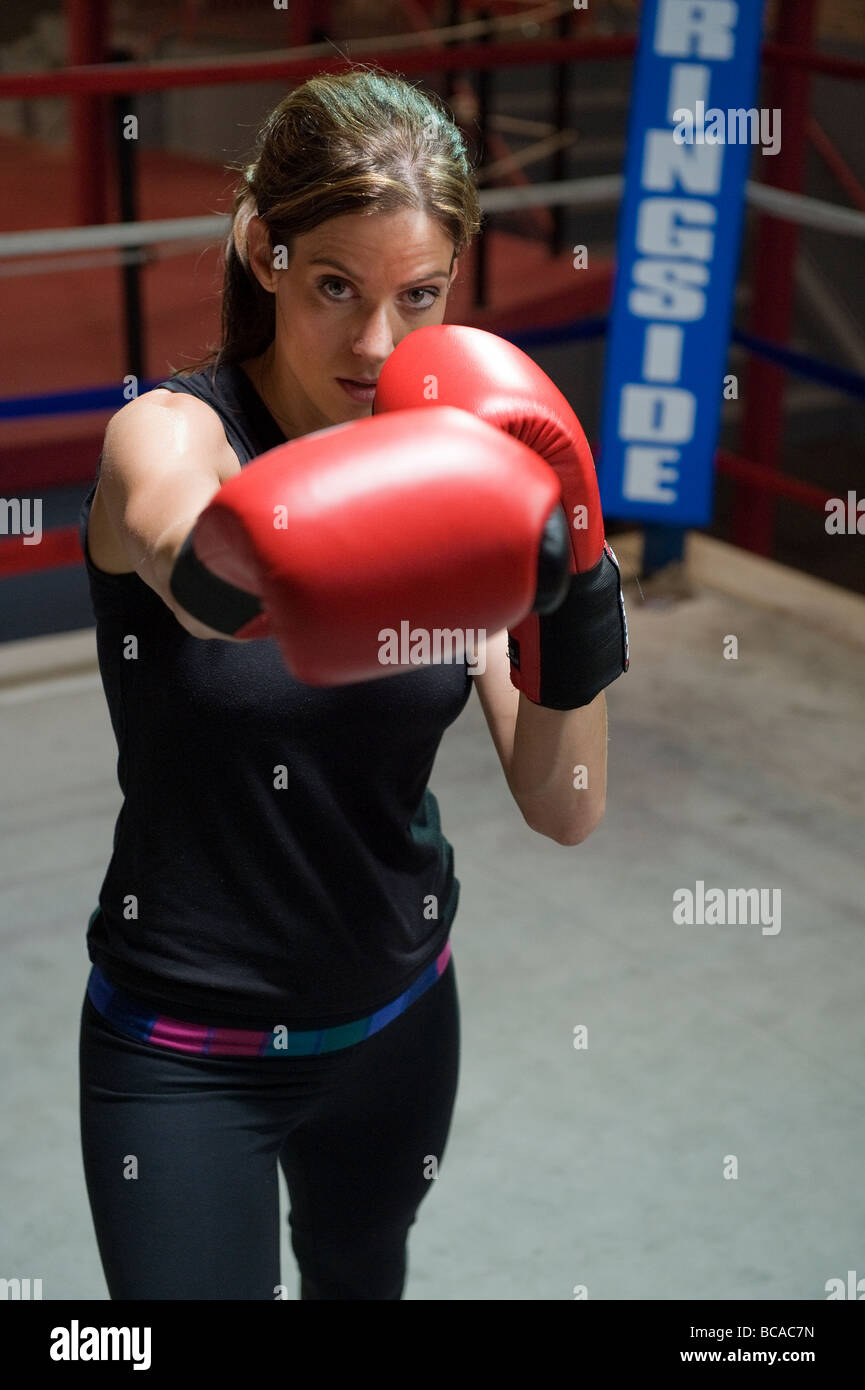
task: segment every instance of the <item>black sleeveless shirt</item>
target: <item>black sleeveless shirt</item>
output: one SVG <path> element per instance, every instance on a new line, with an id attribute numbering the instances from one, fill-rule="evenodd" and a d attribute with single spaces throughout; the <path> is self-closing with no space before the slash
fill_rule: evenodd
<path id="1" fill-rule="evenodd" d="M 460 887 L 428 780 L 444 730 L 462 713 L 473 681 L 464 660 L 335 688 L 311 687 L 291 677 L 274 639 L 238 643 L 193 637 L 138 574 L 111 575 L 93 565 L 85 536 L 99 472 L 81 508 L 80 529 L 95 616 L 99 666 L 118 749 L 117 773 L 123 800 L 114 831 L 113 852 L 87 933 L 88 955 L 113 985 L 149 1001 L 156 1010 L 195 1022 L 241 1027 L 324 1028 L 348 1022 L 382 1007 L 411 986 L 444 947 L 456 911 Z M 241 465 L 286 440 L 240 366 L 225 366 L 163 381 L 161 387 L 195 395 L 216 410 Z"/>

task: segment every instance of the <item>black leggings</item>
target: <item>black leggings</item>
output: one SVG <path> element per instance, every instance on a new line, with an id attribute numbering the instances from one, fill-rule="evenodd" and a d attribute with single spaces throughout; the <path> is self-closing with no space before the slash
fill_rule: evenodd
<path id="1" fill-rule="evenodd" d="M 240 1059 L 191 1056 L 129 1038 L 108 1025 L 85 995 L 80 1030 L 80 1111 L 84 1172 L 101 1260 L 111 1299 L 258 1300 L 284 1297 L 279 1268 L 279 1162 L 288 1185 L 290 1240 L 300 1273 L 300 1299 L 401 1299 L 407 1274 L 407 1235 L 443 1157 L 455 1103 L 459 1062 L 459 1012 L 453 957 L 442 974 L 406 1011 L 368 1039 L 340 1051 L 320 1056 Z"/>

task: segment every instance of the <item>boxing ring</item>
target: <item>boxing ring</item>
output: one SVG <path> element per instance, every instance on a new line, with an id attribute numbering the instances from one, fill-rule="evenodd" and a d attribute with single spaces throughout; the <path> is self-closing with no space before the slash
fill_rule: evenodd
<path id="1" fill-rule="evenodd" d="M 862 401 L 865 376 L 789 345 L 797 227 L 858 244 L 865 235 L 865 189 L 807 108 L 809 73 L 861 84 L 865 63 L 818 53 L 807 40 L 814 7 L 797 2 L 792 30 L 760 50 L 791 140 L 768 182 L 747 182 L 744 198 L 756 221 L 753 250 L 766 291 L 730 341 L 750 358 L 740 452 L 719 447 L 714 466 L 735 490 L 729 543 L 684 526 L 621 523 L 613 533 L 625 585 L 633 669 L 607 691 L 610 730 L 607 816 L 587 842 L 569 851 L 529 832 L 508 793 L 476 699 L 445 737 L 431 778 L 463 891 L 452 940 L 462 1009 L 463 1057 L 457 1109 L 442 1175 L 412 1234 L 408 1300 L 826 1301 L 828 1280 L 865 1275 L 861 991 L 865 954 L 862 883 L 865 764 L 860 695 L 865 681 L 865 598 L 773 560 L 773 499 L 824 514 L 831 491 L 781 471 L 783 391 L 788 376 Z M 5 1161 L 0 1276 L 42 1278 L 45 1300 L 106 1299 L 77 1151 L 75 1035 L 88 964 L 83 941 L 119 804 L 113 738 L 96 665 L 95 632 L 86 628 L 0 643 L 0 722 L 5 740 L 2 874 Z M 508 337 L 543 362 L 608 334 L 615 265 L 607 257 L 579 283 L 561 273 L 562 209 L 618 207 L 624 189 L 621 175 L 531 184 L 484 103 L 484 73 L 544 62 L 564 67 L 634 56 L 634 35 L 593 36 L 573 10 L 557 39 L 509 40 L 500 15 L 434 32 L 421 5 L 409 7 L 424 41 L 354 45 L 351 56 L 408 74 L 450 73 L 452 96 L 472 93 L 463 75 L 476 72 L 489 147 L 510 187 L 480 189 L 487 214 L 524 212 L 545 240 L 546 274 L 529 303 L 495 294 L 506 242 L 476 251 L 447 316 Z M 102 100 L 193 85 L 300 80 L 345 66 L 329 44 L 307 45 L 309 14 L 297 7 L 290 55 L 158 63 L 102 63 L 99 27 L 76 34 L 77 65 L 55 73 L 0 74 L 0 98 L 70 97 L 80 226 L 0 232 L 0 274 L 11 285 L 79 263 L 122 274 L 124 371 L 143 392 L 168 373 L 149 362 L 141 281 L 154 257 L 218 245 L 228 221 L 220 215 L 105 221 L 108 159 L 87 162 Z M 96 465 L 88 450 L 33 444 L 33 421 L 104 419 L 124 403 L 123 383 L 105 380 L 81 388 L 3 393 L 0 426 L 29 426 L 0 449 L 0 492 L 88 483 Z M 675 922 L 672 895 L 696 887 L 777 892 L 777 910 L 752 923 Z M 39 545 L 0 538 L 0 583 L 81 564 L 75 526 L 48 526 Z M 802 150 L 809 140 L 846 195 L 845 206 L 801 193 Z M 544 151 L 564 127 L 568 84 L 560 77 Z M 128 210 L 137 206 L 132 165 L 117 186 Z M 293 1264 L 283 1215 L 283 1274 Z"/>

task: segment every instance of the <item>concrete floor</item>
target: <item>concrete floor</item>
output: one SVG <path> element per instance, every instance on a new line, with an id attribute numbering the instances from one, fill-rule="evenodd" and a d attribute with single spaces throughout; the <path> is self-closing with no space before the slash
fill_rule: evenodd
<path id="1" fill-rule="evenodd" d="M 581 1284 L 591 1300 L 823 1300 L 826 1280 L 865 1270 L 865 1013 L 865 834 L 865 599 L 693 535 L 684 577 L 627 589 L 633 668 L 607 691 L 610 726 L 608 807 L 604 823 L 582 846 L 565 848 L 531 833 L 511 800 L 476 697 L 444 739 L 432 781 L 463 892 L 452 938 L 462 1013 L 462 1075 L 452 1131 L 438 1180 L 422 1205 L 410 1240 L 407 1300 L 571 1300 Z M 108 859 L 116 808 L 115 747 L 94 661 L 93 632 L 0 646 L 0 722 L 4 786 L 2 865 L 2 1190 L 0 1194 L 0 1276 L 42 1278 L 44 1299 L 107 1299 L 82 1179 L 77 1116 L 77 1023 L 88 966 L 83 935 Z M 709 887 L 780 889 L 781 929 L 772 935 L 758 924 L 685 926 L 673 923 L 673 893 L 702 880 Z M 295 1297 L 297 1273 L 283 1225 L 283 1281 Z M 632 573 L 635 544 L 615 538 L 624 574 Z M 738 661 L 721 655 L 728 634 L 739 637 Z M 574 1028 L 588 1028 L 588 1048 L 574 1049 Z M 734 1155 L 739 1176 L 724 1177 Z"/>

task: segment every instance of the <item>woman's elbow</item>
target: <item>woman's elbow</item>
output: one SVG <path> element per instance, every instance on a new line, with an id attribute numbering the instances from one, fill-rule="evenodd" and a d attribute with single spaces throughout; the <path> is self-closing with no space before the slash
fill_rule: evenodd
<path id="1" fill-rule="evenodd" d="M 565 825 L 544 826 L 531 822 L 527 822 L 532 830 L 559 845 L 573 847 L 583 843 L 599 826 L 604 818 L 606 808 L 604 803 L 589 819 L 583 818 L 578 822 Z"/>

